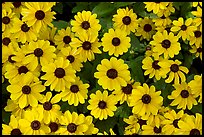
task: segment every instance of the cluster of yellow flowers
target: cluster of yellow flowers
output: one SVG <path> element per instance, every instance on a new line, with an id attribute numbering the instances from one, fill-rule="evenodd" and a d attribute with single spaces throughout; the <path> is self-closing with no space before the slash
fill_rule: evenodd
<path id="1" fill-rule="evenodd" d="M 125 103 L 131 108 L 132 114 L 127 118 L 122 119 L 126 125 L 124 131 L 124 135 L 140 134 L 144 135 L 149 134 L 164 134 L 168 135 L 183 134 L 198 135 L 202 134 L 202 116 L 199 112 L 192 116 L 183 111 L 187 109 L 191 110 L 193 106 L 202 103 L 202 75 L 196 74 L 193 80 L 186 82 L 186 76 L 190 71 L 177 59 L 173 58 L 181 52 L 182 47 L 180 43 L 184 42 L 190 45 L 191 49 L 188 51 L 202 60 L 202 2 L 193 2 L 192 6 L 198 9 L 191 12 L 194 17 L 186 19 L 182 17 L 172 20 L 169 16 L 176 11 L 173 6 L 173 2 L 144 2 L 146 10 L 157 15 L 157 18 L 144 17 L 139 19 L 137 13 L 127 7 L 117 9 L 117 13 L 112 17 L 113 25 L 99 40 L 99 32 L 103 29 L 96 14 L 85 10 L 78 12 L 70 22 L 70 26 L 63 29 L 56 28 L 52 23 L 55 13 L 52 8 L 57 2 L 4 2 L 2 5 L 2 83 L 8 80 L 9 84 L 6 89 L 10 94 L 10 99 L 7 100 L 7 104 L 4 110 L 11 113 L 9 124 L 2 124 L 2 134 L 7 135 L 68 135 L 115 134 L 111 127 L 109 133 L 100 130 L 94 123 L 94 119 L 101 120 L 105 120 L 109 117 L 114 117 L 118 105 Z M 144 71 L 144 75 L 148 75 L 151 80 L 153 77 L 155 82 L 163 78 L 167 84 L 172 82 L 174 89 L 168 97 L 171 101 L 170 106 L 177 106 L 177 110 L 163 106 L 163 102 L 164 98 L 161 94 L 166 91 L 158 91 L 154 85 L 150 85 L 136 81 L 131 76 L 131 72 L 124 59 L 120 59 L 121 55 L 128 52 L 131 46 L 131 39 L 130 34 L 135 34 L 141 41 L 145 40 L 149 45 L 146 49 L 144 58 L 141 66 Z M 94 74 L 97 83 L 103 90 L 97 90 L 89 95 L 89 88 L 95 86 L 90 83 L 85 83 L 78 74 L 83 68 L 84 63 L 96 60 L 96 54 L 101 54 L 106 51 L 110 57 L 101 60 L 100 64 L 97 64 Z M 70 105 L 77 106 L 88 102 L 87 109 L 91 112 L 87 115 L 67 110 L 63 113 L 59 104 L 60 101 L 66 102 Z"/>

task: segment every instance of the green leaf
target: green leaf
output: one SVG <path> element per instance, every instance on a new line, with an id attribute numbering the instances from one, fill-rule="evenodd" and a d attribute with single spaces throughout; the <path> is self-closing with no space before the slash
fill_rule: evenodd
<path id="1" fill-rule="evenodd" d="M 10 121 L 11 112 L 6 112 L 3 108 L 2 110 L 2 121 L 3 123 L 8 125 Z"/>
<path id="2" fill-rule="evenodd" d="M 125 128 L 127 125 L 124 121 L 123 119 L 125 118 L 119 118 L 117 125 L 118 129 L 119 135 L 124 135 Z"/>
<path id="3" fill-rule="evenodd" d="M 140 14 L 143 12 L 145 12 L 145 4 L 142 2 L 135 2 L 133 5 L 133 10 L 135 14 L 136 12 L 136 14 L 141 16 Z M 142 17 L 143 17 L 144 16 L 142 16 Z"/>
<path id="4" fill-rule="evenodd" d="M 56 27 L 57 27 L 58 30 L 67 28 L 68 26 L 68 22 L 61 20 L 57 21 L 53 21 L 52 24 Z"/>
<path id="5" fill-rule="evenodd" d="M 167 107 L 168 105 L 169 107 L 169 105 L 171 101 L 171 100 L 168 99 L 168 95 L 171 95 L 171 93 L 174 89 L 175 88 L 171 85 L 173 84 L 166 84 L 166 85 L 165 89 L 161 91 L 161 95 L 163 98 L 163 105 Z"/>
<path id="6" fill-rule="evenodd" d="M 77 107 L 77 109 L 79 113 L 83 113 L 84 114 L 88 112 L 87 105 L 88 107 L 88 100 L 86 100 L 84 104 L 79 104 Z"/>
<path id="7" fill-rule="evenodd" d="M 88 10 L 89 3 L 87 2 L 79 2 L 75 3 L 78 4 L 72 9 L 72 13 L 75 13 L 80 12 L 84 10 Z"/>
<path id="8" fill-rule="evenodd" d="M 165 79 L 161 78 L 162 79 L 158 80 L 152 84 L 155 86 L 156 90 L 160 90 L 164 91 L 166 86 Z"/>
<path id="9" fill-rule="evenodd" d="M 191 110 L 194 114 L 197 113 L 203 114 L 202 113 L 202 104 L 200 102 L 198 105 L 194 105 L 192 109 Z"/>
<path id="10" fill-rule="evenodd" d="M 191 66 L 193 62 L 193 55 L 192 55 L 189 53 L 184 53 L 184 59 L 183 66 L 187 67 L 189 69 Z"/>
<path id="11" fill-rule="evenodd" d="M 126 102 L 125 102 L 120 106 L 119 106 L 115 112 L 115 116 L 117 117 L 128 118 L 132 111 L 132 109 L 128 106 Z"/>
<path id="12" fill-rule="evenodd" d="M 186 13 L 190 12 L 190 11 L 192 7 L 190 2 L 182 2 L 180 13 L 182 17 L 186 17 Z"/>
<path id="13" fill-rule="evenodd" d="M 128 6 L 133 4 L 134 3 L 136 2 L 114 2 L 114 7 L 117 8 Z"/>
<path id="14" fill-rule="evenodd" d="M 183 2 L 173 2 L 173 7 L 174 7 L 178 10 L 180 10 L 181 5 L 182 7 Z"/>
<path id="15" fill-rule="evenodd" d="M 186 80 L 187 83 L 194 79 L 195 74 L 192 74 L 188 76 Z"/>
<path id="16" fill-rule="evenodd" d="M 104 131 L 108 133 L 109 133 L 109 129 L 114 127 L 117 123 L 117 118 L 115 117 L 109 117 L 105 120 L 97 120 L 95 124 L 95 128 L 96 127 L 100 130 L 98 131 L 103 133 Z"/>
<path id="17" fill-rule="evenodd" d="M 68 102 L 69 101 L 64 102 L 60 101 L 59 104 L 61 107 L 61 109 L 60 109 L 63 113 L 68 110 L 72 113 L 73 112 L 77 112 L 77 107 L 73 105 L 69 105 Z"/>
<path id="18" fill-rule="evenodd" d="M 97 14 L 98 17 L 103 17 L 107 16 L 111 14 L 114 14 L 114 11 L 115 9 L 113 4 L 109 2 L 100 2 L 92 11 L 92 12 Z"/>
<path id="19" fill-rule="evenodd" d="M 63 12 L 63 4 L 64 3 L 61 2 L 57 3 L 54 7 L 53 5 L 53 10 L 60 14 L 64 13 Z"/>

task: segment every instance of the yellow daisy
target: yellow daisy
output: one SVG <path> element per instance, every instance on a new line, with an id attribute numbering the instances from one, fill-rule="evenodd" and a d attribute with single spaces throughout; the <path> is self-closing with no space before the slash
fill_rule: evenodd
<path id="1" fill-rule="evenodd" d="M 5 45 L 6 47 L 10 45 L 13 47 L 11 48 L 13 48 L 17 51 L 19 48 L 19 46 L 16 39 L 12 33 L 2 33 L 2 49 Z"/>
<path id="2" fill-rule="evenodd" d="M 78 33 L 76 34 L 80 34 L 82 32 L 91 33 L 95 33 L 92 35 L 94 35 L 98 34 L 98 32 L 101 28 L 101 24 L 100 26 L 99 21 L 99 20 L 95 18 L 97 18 L 97 14 L 93 14 L 89 11 L 82 10 L 84 11 L 80 12 L 77 12 L 77 16 L 76 14 L 74 17 L 75 20 L 71 20 L 71 22 L 70 22 L 73 27 L 72 26 L 72 31 Z"/>
<path id="3" fill-rule="evenodd" d="M 45 86 L 43 86 L 41 81 L 35 82 L 33 82 L 34 77 L 32 73 L 27 73 L 21 80 L 21 81 L 15 84 L 8 85 L 7 88 L 8 92 L 10 92 L 11 93 L 10 98 L 17 101 L 16 103 L 20 105 L 18 106 L 21 108 L 27 107 L 25 106 L 31 105 L 33 107 L 37 107 L 38 103 L 38 101 L 42 99 L 43 96 L 39 93 L 42 92 L 45 90 Z"/>
<path id="4" fill-rule="evenodd" d="M 194 35 L 189 38 L 189 45 L 191 45 L 195 44 L 197 48 L 202 47 L 202 27 L 199 27 L 199 30 L 198 28 L 195 32 L 194 30 Z"/>
<path id="5" fill-rule="evenodd" d="M 95 72 L 94 75 L 94 77 L 98 79 L 98 84 L 102 86 L 104 88 L 102 89 L 115 90 L 120 90 L 121 86 L 127 86 L 127 81 L 129 81 L 131 79 L 129 70 L 128 69 L 128 65 L 124 63 L 124 60 L 120 59 L 117 60 L 115 57 L 111 57 L 110 60 L 110 61 L 107 59 L 103 59 L 99 65 L 97 66 L 97 70 L 100 72 Z"/>
<path id="6" fill-rule="evenodd" d="M 2 2 L 2 9 L 8 11 L 12 9 L 13 7 L 14 9 L 14 4 L 13 6 L 12 2 Z"/>
<path id="7" fill-rule="evenodd" d="M 24 3 L 26 2 L 12 2 L 13 6 L 12 11 L 15 13 L 15 17 L 16 16 L 19 18 L 22 16 L 21 13 L 23 7 L 24 9 L 25 5 Z"/>
<path id="8" fill-rule="evenodd" d="M 145 5 L 146 10 L 149 12 L 153 11 L 154 14 L 159 14 L 159 12 L 161 12 L 166 9 L 167 9 L 167 5 L 171 2 L 143 2 Z"/>
<path id="9" fill-rule="evenodd" d="M 202 2 L 192 2 L 192 7 L 198 7 L 198 6 L 202 7 Z"/>
<path id="10" fill-rule="evenodd" d="M 59 129 L 61 126 L 59 122 L 60 116 L 58 117 L 57 118 L 55 121 L 50 121 L 50 124 L 49 122 L 48 126 L 50 129 L 50 133 L 47 134 L 50 135 L 59 135 L 59 133 L 56 133 Z M 62 115 L 62 114 L 61 113 L 61 115 Z"/>
<path id="11" fill-rule="evenodd" d="M 162 17 L 163 16 L 167 17 L 171 15 L 171 14 L 175 12 L 175 9 L 173 5 L 173 2 L 168 2 L 169 4 L 164 8 L 166 9 L 161 9 L 157 14 L 158 17 Z M 162 2 L 161 1 L 161 3 L 162 3 Z"/>
<path id="12" fill-rule="evenodd" d="M 133 114 L 137 114 L 141 116 L 145 115 L 149 115 L 151 114 L 156 115 L 161 107 L 163 103 L 163 98 L 161 95 L 160 97 L 161 91 L 154 91 L 156 90 L 154 86 L 152 85 L 149 89 L 149 86 L 145 83 L 144 82 L 143 86 L 138 86 L 135 93 L 134 91 L 131 97 L 130 105 L 131 107 L 133 106 L 132 112 Z"/>
<path id="13" fill-rule="evenodd" d="M 167 77 L 165 81 L 167 83 L 171 83 L 174 79 L 174 84 L 179 84 L 180 82 L 184 82 L 186 81 L 186 77 L 185 77 L 184 73 L 188 74 L 189 71 L 187 67 L 181 66 L 180 66 L 182 62 L 180 62 L 180 61 L 176 59 L 175 61 L 171 60 L 164 60 L 158 63 L 161 67 L 161 71 L 160 74 L 163 75 L 168 75 L 168 79 Z"/>
<path id="14" fill-rule="evenodd" d="M 202 26 L 202 8 L 198 6 L 197 7 L 197 11 L 191 11 L 191 12 L 196 18 L 193 19 L 193 24 L 195 24 L 197 26 Z"/>
<path id="15" fill-rule="evenodd" d="M 155 24 L 156 27 L 161 26 L 167 26 L 171 24 L 172 22 L 170 18 L 169 17 L 161 16 L 163 17 L 152 19 L 152 20 Z"/>
<path id="16" fill-rule="evenodd" d="M 78 38 L 73 38 L 71 43 L 70 44 L 71 47 L 76 48 L 77 48 L 77 53 L 79 53 L 81 59 L 85 62 L 88 60 L 91 61 L 95 59 L 94 53 L 102 54 L 100 53 L 102 53 L 99 49 L 99 48 L 101 45 L 98 38 L 97 39 L 98 35 L 94 35 L 90 33 L 86 32 L 88 33 L 82 31 L 78 34 Z"/>
<path id="17" fill-rule="evenodd" d="M 142 128 L 141 135 L 165 135 L 166 134 L 164 130 L 163 129 L 164 125 L 162 124 L 159 125 L 159 127 L 156 126 L 154 122 L 150 123 L 152 124 L 143 125 Z"/>
<path id="18" fill-rule="evenodd" d="M 14 24 L 14 20 L 12 20 L 16 17 L 14 15 L 16 14 L 14 13 L 13 13 L 11 9 L 7 11 L 3 9 L 2 10 L 2 32 L 6 33 L 10 33 L 10 29 L 12 28 Z"/>
<path id="19" fill-rule="evenodd" d="M 19 118 L 16 118 L 13 114 L 12 116 L 11 114 L 10 119 L 9 125 L 3 124 L 2 125 L 2 135 L 22 135 L 22 131 L 20 130 L 22 130 L 20 126 L 19 125 Z"/>
<path id="20" fill-rule="evenodd" d="M 61 91 L 65 91 L 65 87 L 69 88 L 69 87 L 71 84 L 71 82 L 75 82 L 75 80 L 76 74 L 75 76 L 76 71 L 73 69 L 68 60 L 64 60 L 62 57 L 58 57 L 55 61 L 50 63 L 42 66 L 42 71 L 46 73 L 45 75 L 41 76 L 41 79 L 47 81 L 43 84 L 46 86 L 50 86 L 50 90 L 52 91 L 54 90 L 59 92 Z"/>
<path id="21" fill-rule="evenodd" d="M 59 127 L 58 131 L 55 132 L 58 133 L 61 135 L 82 135 L 88 130 L 88 126 L 85 122 L 84 124 L 85 118 L 86 117 L 82 114 L 77 114 L 76 112 L 72 112 L 72 113 L 68 110 L 63 114 L 65 115 L 61 116 L 60 121 L 59 121 L 61 126 Z"/>
<path id="22" fill-rule="evenodd" d="M 175 90 L 172 91 L 171 95 L 168 95 L 169 100 L 170 99 L 174 99 L 173 100 L 170 105 L 173 106 L 179 105 L 177 107 L 177 109 L 181 109 L 185 110 L 187 107 L 190 111 L 192 109 L 193 105 L 197 105 L 198 104 L 195 98 L 197 97 L 195 96 L 197 95 L 193 94 L 191 89 L 186 82 L 182 82 L 181 84 L 175 84 L 173 85 L 175 89 Z"/>
<path id="23" fill-rule="evenodd" d="M 79 103 L 82 104 L 86 103 L 85 102 L 85 98 L 86 100 L 88 96 L 87 96 L 89 84 L 83 84 L 83 83 L 78 76 L 77 78 L 76 76 L 75 81 L 76 82 L 72 82 L 70 86 L 60 93 L 62 100 L 63 101 L 68 101 L 68 104 L 71 105 L 78 106 Z"/>
<path id="24" fill-rule="evenodd" d="M 22 20 L 22 21 L 27 23 L 28 27 L 34 26 L 33 27 L 38 33 L 42 27 L 47 27 L 47 25 L 51 26 L 52 28 L 53 24 L 51 23 L 53 19 L 55 19 L 54 15 L 57 14 L 53 11 L 51 11 L 51 9 L 53 6 L 54 5 L 53 2 L 49 3 L 50 2 L 25 2 L 25 4 L 26 8 L 22 8 L 22 10 L 21 14 L 23 15 Z"/>
<path id="25" fill-rule="evenodd" d="M 168 57 L 172 58 L 176 55 L 178 55 L 180 50 L 181 50 L 180 43 L 178 41 L 178 37 L 174 36 L 174 35 L 171 31 L 168 35 L 168 33 L 165 29 L 165 31 L 162 32 L 164 33 L 158 32 L 153 36 L 153 40 L 149 43 L 154 46 L 153 49 L 153 51 L 158 53 L 158 55 L 162 55 L 163 54 L 165 59 L 169 58 Z"/>
<path id="26" fill-rule="evenodd" d="M 73 40 L 74 36 L 75 35 L 71 32 L 71 28 L 69 27 L 68 27 L 65 29 L 58 30 L 57 34 L 54 36 L 55 44 L 57 45 L 57 49 L 60 50 L 64 47 L 66 47 L 70 46 L 70 42 Z"/>
<path id="27" fill-rule="evenodd" d="M 202 59 L 202 47 L 198 47 L 194 45 L 190 47 L 192 48 L 188 51 L 191 53 L 195 54 L 196 57 L 200 57 L 201 61 Z"/>
<path id="28" fill-rule="evenodd" d="M 111 28 L 111 29 L 108 30 L 108 33 L 105 33 L 102 38 L 101 41 L 102 41 L 103 51 L 105 52 L 109 51 L 108 52 L 110 56 L 113 55 L 117 57 L 120 55 L 121 55 L 127 52 L 131 45 L 130 43 L 130 39 L 131 41 L 130 37 L 128 37 L 126 32 L 123 30 L 117 29 L 115 30 Z"/>
<path id="29" fill-rule="evenodd" d="M 114 115 L 114 111 L 116 111 L 117 107 L 115 106 L 117 103 L 117 101 L 115 97 L 113 96 L 115 95 L 108 95 L 108 91 L 106 90 L 105 89 L 102 93 L 100 90 L 97 90 L 95 95 L 93 92 L 90 96 L 89 103 L 89 105 L 87 107 L 88 110 L 91 110 L 90 114 L 96 118 L 96 119 L 99 118 L 99 120 L 107 119 L 109 117 L 107 116 L 113 117 Z"/>
<path id="30" fill-rule="evenodd" d="M 79 71 L 80 71 L 83 66 L 82 62 L 83 62 L 81 58 L 80 53 L 78 53 L 76 48 L 66 47 L 67 48 L 62 48 L 62 49 L 57 55 L 57 56 L 62 57 L 65 59 L 69 60 L 69 61 L 72 66 L 74 70 Z"/>
<path id="31" fill-rule="evenodd" d="M 129 135 L 138 134 L 140 129 L 140 127 L 142 127 L 144 120 L 143 122 L 141 118 L 140 120 L 136 114 L 132 114 L 134 115 L 130 115 L 128 118 L 124 118 L 123 121 L 129 125 L 127 126 L 126 126 L 124 131 L 124 135 Z"/>
<path id="32" fill-rule="evenodd" d="M 99 130 L 99 129 L 93 126 L 95 125 L 91 122 L 93 122 L 93 117 L 89 115 L 90 116 L 86 116 L 85 119 L 84 124 L 85 122 L 88 126 L 88 130 L 84 132 L 84 135 L 90 135 L 97 134 Z"/>
<path id="33" fill-rule="evenodd" d="M 181 17 L 177 20 L 179 21 L 175 20 L 173 21 L 173 25 L 171 29 L 172 32 L 178 33 L 177 36 L 179 38 L 181 37 L 184 42 L 186 39 L 189 40 L 190 36 L 194 36 L 194 33 L 192 32 L 196 31 L 197 27 L 193 25 L 193 20 L 192 18 L 188 18 L 188 19 L 184 21 L 185 20 Z"/>
<path id="34" fill-rule="evenodd" d="M 138 20 L 138 29 L 137 27 L 135 35 L 137 36 L 141 36 L 140 39 L 141 40 L 146 39 L 147 41 L 151 41 L 150 40 L 155 33 L 156 32 L 155 29 L 155 25 L 152 20 L 153 19 L 147 18 L 149 17 L 144 17 L 144 19 L 140 18 Z"/>
<path id="35" fill-rule="evenodd" d="M 137 16 L 133 11 L 133 9 L 128 10 L 130 9 L 127 6 L 125 10 L 125 8 L 121 9 L 120 7 L 117 11 L 117 14 L 113 15 L 113 17 L 112 21 L 114 22 L 113 27 L 116 29 L 120 29 L 124 31 L 126 31 L 126 32 L 129 36 L 130 32 L 135 32 L 135 30 L 138 26 L 137 21 Z"/>

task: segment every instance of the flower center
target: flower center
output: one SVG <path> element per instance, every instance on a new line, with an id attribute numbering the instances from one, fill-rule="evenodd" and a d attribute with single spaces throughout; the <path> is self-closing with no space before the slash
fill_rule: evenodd
<path id="1" fill-rule="evenodd" d="M 173 124 L 175 128 L 179 128 L 178 125 L 178 121 L 181 119 L 175 119 L 173 122 Z"/>
<path id="2" fill-rule="evenodd" d="M 181 28 L 181 30 L 185 31 L 187 28 L 187 26 L 186 25 L 182 25 Z"/>
<path id="3" fill-rule="evenodd" d="M 197 50 L 198 53 L 201 53 L 202 52 L 202 48 L 200 46 Z"/>
<path id="4" fill-rule="evenodd" d="M 2 18 L 2 22 L 5 24 L 9 24 L 10 22 L 10 18 L 7 16 L 6 16 Z"/>
<path id="5" fill-rule="evenodd" d="M 158 64 L 158 62 L 160 61 L 156 60 L 152 63 L 152 67 L 156 70 L 161 68 Z"/>
<path id="6" fill-rule="evenodd" d="M 37 19 L 38 20 L 43 20 L 45 16 L 45 14 L 42 10 L 38 10 L 37 12 L 36 10 L 35 16 Z"/>
<path id="7" fill-rule="evenodd" d="M 106 72 L 108 73 L 106 74 L 109 78 L 114 79 L 118 76 L 118 72 L 114 69 L 110 69 Z"/>
<path id="8" fill-rule="evenodd" d="M 67 126 L 67 130 L 71 133 L 75 132 L 77 129 L 77 125 L 73 123 L 71 123 Z"/>
<path id="9" fill-rule="evenodd" d="M 81 25 L 82 28 L 86 30 L 90 28 L 90 23 L 87 21 L 83 21 Z"/>
<path id="10" fill-rule="evenodd" d="M 131 22 L 131 18 L 129 16 L 125 16 L 125 18 L 124 16 L 122 20 L 125 25 L 129 25 Z"/>
<path id="11" fill-rule="evenodd" d="M 54 73 L 56 74 L 54 75 L 58 78 L 63 78 L 65 75 L 65 70 L 62 68 L 57 68 Z"/>
<path id="12" fill-rule="evenodd" d="M 98 103 L 98 107 L 101 109 L 105 109 L 106 107 L 106 102 L 105 101 L 101 101 Z"/>
<path id="13" fill-rule="evenodd" d="M 149 104 L 151 102 L 151 98 L 150 95 L 146 94 L 145 93 L 142 97 L 142 102 L 146 104 Z"/>
<path id="14" fill-rule="evenodd" d="M 21 6 L 21 2 L 13 2 L 13 4 L 15 8 L 19 8 Z"/>
<path id="15" fill-rule="evenodd" d="M 40 123 L 38 120 L 34 120 L 31 124 L 31 128 L 34 130 L 36 130 L 40 129 L 41 124 Z"/>
<path id="16" fill-rule="evenodd" d="M 90 50 L 91 48 L 91 43 L 87 41 L 83 42 L 82 46 L 84 50 Z"/>
<path id="17" fill-rule="evenodd" d="M 72 85 L 70 88 L 70 89 L 72 93 L 76 93 L 80 90 L 79 89 L 78 85 Z"/>
<path id="18" fill-rule="evenodd" d="M 141 124 L 140 125 L 140 128 L 142 128 L 142 125 L 146 125 L 147 123 L 146 124 L 147 120 L 138 119 L 137 123 Z"/>
<path id="19" fill-rule="evenodd" d="M 8 57 L 8 61 L 11 63 L 15 63 L 17 61 L 12 60 L 12 57 L 16 55 L 11 54 L 13 55 L 11 55 Z"/>
<path id="20" fill-rule="evenodd" d="M 154 130 L 154 132 L 157 133 L 161 133 L 161 127 L 157 128 L 155 125 Z"/>
<path id="21" fill-rule="evenodd" d="M 186 90 L 182 90 L 180 94 L 182 97 L 183 98 L 188 98 L 189 96 L 189 92 Z"/>
<path id="22" fill-rule="evenodd" d="M 196 38 L 202 37 L 201 36 L 202 33 L 199 31 L 195 31 L 194 34 Z"/>
<path id="23" fill-rule="evenodd" d="M 122 91 L 126 94 L 131 94 L 132 93 L 132 89 L 133 89 L 131 84 L 127 84 L 127 86 L 122 88 Z"/>
<path id="24" fill-rule="evenodd" d="M 170 68 L 172 72 L 176 72 L 179 71 L 179 66 L 176 64 L 172 64 Z"/>
<path id="25" fill-rule="evenodd" d="M 71 37 L 70 36 L 66 36 L 63 38 L 63 42 L 66 44 L 69 44 L 71 41 Z"/>
<path id="26" fill-rule="evenodd" d="M 22 87 L 22 92 L 25 94 L 30 94 L 31 90 L 30 86 L 26 85 Z"/>
<path id="27" fill-rule="evenodd" d="M 19 130 L 21 129 L 16 128 L 11 131 L 11 135 L 22 135 L 21 131 Z"/>
<path id="28" fill-rule="evenodd" d="M 149 32 L 152 30 L 152 26 L 149 24 L 145 24 L 144 27 L 144 31 Z"/>
<path id="29" fill-rule="evenodd" d="M 51 132 L 56 132 L 58 129 L 58 124 L 54 122 L 51 122 L 49 125 L 50 130 L 51 128 Z"/>
<path id="30" fill-rule="evenodd" d="M 70 55 L 66 57 L 68 58 L 67 59 L 71 62 L 70 63 L 74 62 L 75 59 L 74 56 Z"/>
<path id="31" fill-rule="evenodd" d="M 171 42 L 167 39 L 163 40 L 161 44 L 162 44 L 162 47 L 167 49 L 168 48 L 171 46 Z"/>
<path id="32" fill-rule="evenodd" d="M 114 37 L 112 40 L 112 44 L 115 46 L 121 45 L 120 44 L 120 39 L 118 37 Z"/>
<path id="33" fill-rule="evenodd" d="M 8 46 L 11 41 L 10 38 L 6 37 L 4 39 L 3 37 L 2 43 L 7 46 Z"/>
<path id="34" fill-rule="evenodd" d="M 43 54 L 43 50 L 40 48 L 36 48 L 34 51 L 34 55 L 37 57 L 41 57 Z"/>
<path id="35" fill-rule="evenodd" d="M 197 129 L 193 129 L 190 131 L 190 135 L 200 135 L 200 131 Z"/>
<path id="36" fill-rule="evenodd" d="M 164 15 L 160 18 L 162 19 L 166 19 L 166 17 Z"/>
<path id="37" fill-rule="evenodd" d="M 24 73 L 25 75 L 28 71 L 28 68 L 26 66 L 22 66 L 18 68 L 18 72 L 19 74 Z"/>
<path id="38" fill-rule="evenodd" d="M 52 104 L 49 102 L 45 102 L 43 105 L 43 107 L 44 109 L 49 111 L 50 110 L 52 109 Z"/>
<path id="39" fill-rule="evenodd" d="M 28 25 L 24 23 L 21 27 L 21 30 L 24 32 L 28 32 L 30 28 L 29 26 L 28 28 Z"/>

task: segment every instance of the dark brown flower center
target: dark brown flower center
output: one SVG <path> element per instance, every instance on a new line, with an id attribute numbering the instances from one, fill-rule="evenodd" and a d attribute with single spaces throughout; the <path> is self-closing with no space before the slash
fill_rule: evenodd
<path id="1" fill-rule="evenodd" d="M 170 68 L 172 72 L 178 72 L 179 70 L 179 66 L 176 64 L 172 64 Z"/>
<path id="2" fill-rule="evenodd" d="M 138 119 L 137 123 L 141 124 L 140 125 L 140 128 L 142 128 L 142 125 L 146 125 L 147 123 L 146 124 L 147 120 Z"/>
<path id="3" fill-rule="evenodd" d="M 16 55 L 11 54 L 13 55 L 11 55 L 8 57 L 8 61 L 11 63 L 15 63 L 17 61 L 12 60 L 12 57 Z"/>
<path id="4" fill-rule="evenodd" d="M 151 98 L 150 95 L 146 94 L 145 93 L 142 97 L 142 102 L 145 104 L 149 104 L 151 102 Z"/>
<path id="5" fill-rule="evenodd" d="M 65 75 L 65 70 L 62 68 L 57 68 L 54 73 L 56 74 L 54 75 L 58 78 L 63 78 Z"/>
<path id="6" fill-rule="evenodd" d="M 133 87 L 132 86 L 131 84 L 127 84 L 127 86 L 126 87 L 122 87 L 122 91 L 126 94 L 131 94 L 132 92 Z"/>
<path id="7" fill-rule="evenodd" d="M 31 90 L 30 86 L 26 85 L 22 87 L 22 90 L 23 94 L 30 94 Z"/>
<path id="8" fill-rule="evenodd" d="M 152 30 L 152 26 L 149 24 L 145 24 L 144 27 L 144 31 L 146 32 L 150 32 Z"/>
<path id="9" fill-rule="evenodd" d="M 171 42 L 167 39 L 163 40 L 161 44 L 162 44 L 162 47 L 167 49 L 168 48 L 171 46 Z"/>
<path id="10" fill-rule="evenodd" d="M 110 69 L 106 72 L 108 73 L 106 74 L 109 78 L 114 79 L 118 76 L 118 72 L 114 69 Z"/>
<path id="11" fill-rule="evenodd" d="M 156 60 L 152 63 L 152 67 L 156 70 L 161 68 L 158 64 L 158 62 L 160 61 Z"/>
<path id="12" fill-rule="evenodd" d="M 2 18 L 2 22 L 5 24 L 9 24 L 10 22 L 10 18 L 7 16 L 6 16 Z"/>
<path id="13" fill-rule="evenodd" d="M 186 90 L 182 90 L 180 94 L 182 98 L 188 98 L 189 96 L 189 92 Z"/>
<path id="14" fill-rule="evenodd" d="M 112 40 L 112 44 L 115 46 L 121 45 L 120 44 L 120 39 L 118 37 L 114 37 Z"/>
<path id="15" fill-rule="evenodd" d="M 179 128 L 178 125 L 178 121 L 181 119 L 175 119 L 173 122 L 173 124 L 175 128 Z"/>
<path id="16" fill-rule="evenodd" d="M 77 125 L 73 123 L 71 123 L 67 126 L 67 130 L 71 133 L 74 133 L 77 129 Z"/>
<path id="17" fill-rule="evenodd" d="M 34 120 L 31 124 L 31 128 L 34 130 L 36 130 L 40 129 L 41 124 L 40 123 L 38 120 Z"/>
<path id="18" fill-rule="evenodd" d="M 91 48 L 91 43 L 88 41 L 84 41 L 86 42 L 83 42 L 82 46 L 84 50 L 90 50 Z"/>
<path id="19" fill-rule="evenodd" d="M 187 28 L 187 26 L 186 25 L 182 25 L 181 28 L 181 30 L 185 31 Z"/>
<path id="20" fill-rule="evenodd" d="M 90 28 L 90 23 L 87 21 L 83 21 L 81 25 L 82 28 L 86 30 Z"/>
<path id="21" fill-rule="evenodd" d="M 49 125 L 49 127 L 51 131 L 52 132 L 56 132 L 58 129 L 58 124 L 54 122 L 51 122 Z"/>
<path id="22" fill-rule="evenodd" d="M 196 38 L 197 38 L 201 37 L 201 33 L 202 35 L 201 31 L 195 31 L 194 34 Z"/>
<path id="23" fill-rule="evenodd" d="M 101 109 L 105 109 L 106 107 L 106 102 L 105 101 L 101 101 L 98 103 L 98 107 Z"/>
<path id="24" fill-rule="evenodd" d="M 41 57 L 43 54 L 43 50 L 40 48 L 36 48 L 34 51 L 34 55 L 37 57 Z"/>
<path id="25" fill-rule="evenodd" d="M 122 20 L 125 25 L 129 25 L 131 22 L 131 18 L 129 16 L 125 16 L 125 18 L 124 16 Z"/>
<path id="26" fill-rule="evenodd" d="M 43 105 L 44 110 L 47 110 L 48 111 L 52 109 L 52 104 L 49 102 L 45 102 Z"/>
<path id="27" fill-rule="evenodd" d="M 70 36 L 66 36 L 63 38 L 63 42 L 66 44 L 69 44 L 71 41 L 71 37 Z"/>
<path id="28" fill-rule="evenodd" d="M 10 38 L 6 37 L 4 39 L 3 37 L 2 43 L 7 46 L 8 46 L 11 41 Z"/>
<path id="29" fill-rule="evenodd" d="M 67 55 L 67 59 L 71 62 L 69 63 L 73 63 L 75 59 L 74 56 L 70 55 L 68 57 Z"/>
<path id="30" fill-rule="evenodd" d="M 70 88 L 70 89 L 72 93 L 76 93 L 80 90 L 79 89 L 78 85 L 72 85 Z"/>
<path id="31" fill-rule="evenodd" d="M 21 2 L 13 2 L 13 4 L 15 8 L 19 8 L 21 6 Z"/>
<path id="32" fill-rule="evenodd" d="M 198 53 L 201 53 L 202 52 L 202 48 L 200 46 L 197 50 Z"/>
<path id="33" fill-rule="evenodd" d="M 157 133 L 161 133 L 161 127 L 157 128 L 155 125 L 154 130 L 154 132 Z"/>
<path id="34" fill-rule="evenodd" d="M 26 66 L 22 66 L 18 68 L 18 72 L 19 74 L 24 73 L 26 74 L 28 72 L 28 68 Z"/>
<path id="35" fill-rule="evenodd" d="M 21 133 L 20 129 L 16 128 L 11 131 L 11 135 L 22 135 L 22 131 Z"/>
<path id="36" fill-rule="evenodd" d="M 21 27 L 21 30 L 24 32 L 28 32 L 30 30 L 30 26 L 29 28 L 28 25 L 24 23 Z"/>
<path id="37" fill-rule="evenodd" d="M 200 131 L 197 129 L 193 129 L 190 131 L 190 135 L 200 135 Z"/>
<path id="38" fill-rule="evenodd" d="M 37 12 L 36 10 L 35 16 L 37 20 L 43 20 L 45 16 L 45 14 L 42 10 L 38 10 Z"/>
<path id="39" fill-rule="evenodd" d="M 166 17 L 164 15 L 160 18 L 162 19 L 166 19 Z"/>

